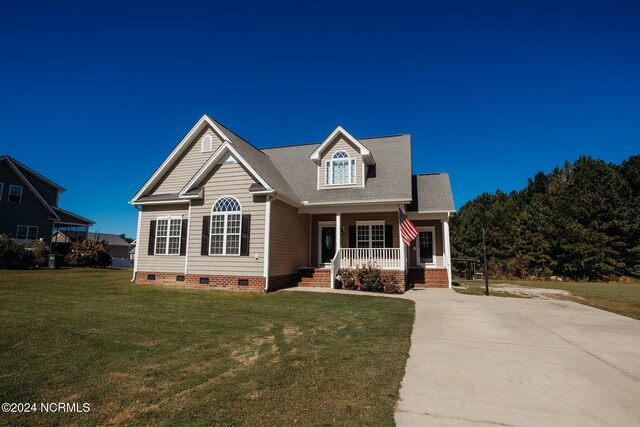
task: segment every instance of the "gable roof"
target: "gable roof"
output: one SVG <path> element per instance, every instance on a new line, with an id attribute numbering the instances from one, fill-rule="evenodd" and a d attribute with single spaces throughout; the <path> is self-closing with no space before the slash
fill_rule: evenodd
<path id="1" fill-rule="evenodd" d="M 257 180 L 249 189 L 254 194 L 278 194 L 291 204 L 309 206 L 316 205 L 356 203 L 412 203 L 414 210 L 436 212 L 455 212 L 448 175 L 438 174 L 412 175 L 411 152 L 411 136 L 406 134 L 356 139 L 339 125 L 323 142 L 317 143 L 258 149 L 238 135 L 207 115 L 203 115 L 133 199 L 131 204 L 187 203 L 189 198 L 199 197 L 202 188 L 197 186 L 228 152 Z M 323 150 L 341 135 L 360 150 L 369 166 L 365 187 L 318 189 L 317 183 L 318 163 L 312 160 L 319 159 Z M 222 145 L 216 150 L 179 193 L 163 194 L 147 194 L 207 124 L 223 139 Z M 374 163 L 372 153 L 377 155 Z"/>
<path id="2" fill-rule="evenodd" d="M 412 176 L 413 198 L 412 202 L 408 208 L 409 211 L 416 211 L 421 213 L 432 212 L 455 212 L 454 204 L 448 173 L 432 173 L 430 174 L 420 174 Z"/>
<path id="3" fill-rule="evenodd" d="M 35 196 L 50 214 L 50 218 L 58 222 L 79 223 L 93 226 L 94 222 L 48 203 L 37 190 L 30 181 L 23 173 L 23 171 L 30 174 L 55 188 L 60 192 L 64 191 L 63 188 L 52 182 L 42 176 L 11 157 L 7 155 L 0 156 L 0 161 L 5 161 L 9 166 L 23 182 Z"/>
<path id="4" fill-rule="evenodd" d="M 194 140 L 206 126 L 210 126 L 213 130 L 224 142 L 229 140 L 227 136 L 221 131 L 215 122 L 213 122 L 206 114 L 202 116 L 183 138 L 169 155 L 136 194 L 129 203 L 133 203 L 139 200 L 146 192 L 154 187 L 171 167 L 180 156 L 190 145 Z"/>
<path id="5" fill-rule="evenodd" d="M 369 149 L 358 140 L 355 138 L 341 126 L 337 126 L 327 138 L 321 143 L 318 146 L 311 154 L 309 158 L 318 163 L 322 154 L 325 150 L 338 136 L 342 136 L 350 143 L 356 147 L 365 160 L 368 165 L 376 164 L 375 163 Z"/>
<path id="6" fill-rule="evenodd" d="M 50 214 L 53 219 L 60 219 L 58 215 L 54 211 L 51 206 L 42 196 L 20 170 L 14 162 L 14 159 L 7 155 L 0 156 L 0 161 L 5 161 L 9 166 L 23 182 L 41 203 Z"/>
<path id="7" fill-rule="evenodd" d="M 356 187 L 318 190 L 316 177 L 318 165 L 309 160 L 309 153 L 318 151 L 319 144 L 311 144 L 270 148 L 261 150 L 270 157 L 273 163 L 288 181 L 303 204 L 309 205 L 336 202 L 335 203 L 378 201 L 398 202 L 411 200 L 411 140 L 410 135 L 395 135 L 391 136 L 359 139 L 365 141 L 370 150 L 376 154 L 376 163 L 374 167 L 370 168 L 365 187 Z M 311 177 L 308 179 L 301 179 L 301 177 Z"/>
<path id="8" fill-rule="evenodd" d="M 118 235 L 105 233 L 101 233 L 89 232 L 88 235 L 88 239 L 100 242 L 105 241 L 108 246 L 123 246 L 127 247 L 132 246 L 128 242 L 123 239 Z"/>
<path id="9" fill-rule="evenodd" d="M 65 190 L 64 188 L 55 183 L 23 164 L 14 158 L 10 156 L 6 155 L 0 155 L 0 161 L 4 160 L 5 158 L 9 160 L 23 172 L 30 174 L 43 182 L 48 185 L 52 187 L 60 192 L 64 192 Z"/>
<path id="10" fill-rule="evenodd" d="M 144 194 L 153 187 L 187 148 L 193 140 L 206 125 L 210 125 L 224 142 L 195 174 L 178 195 L 176 199 L 185 198 L 187 193 L 194 190 L 201 180 L 215 166 L 222 155 L 229 151 L 241 163 L 250 170 L 252 174 L 265 188 L 273 190 L 296 202 L 297 198 L 295 193 L 279 171 L 273 164 L 268 156 L 239 136 L 218 122 L 204 114 L 202 117 L 177 146 L 166 160 L 129 203 L 136 204 L 140 202 L 150 201 L 152 196 Z M 156 195 L 166 199 L 175 199 L 169 195 Z"/>
<path id="11" fill-rule="evenodd" d="M 95 223 L 88 219 L 65 210 L 55 206 L 52 206 L 52 208 L 57 214 L 59 218 L 59 222 L 71 224 L 77 224 L 94 225 Z"/>

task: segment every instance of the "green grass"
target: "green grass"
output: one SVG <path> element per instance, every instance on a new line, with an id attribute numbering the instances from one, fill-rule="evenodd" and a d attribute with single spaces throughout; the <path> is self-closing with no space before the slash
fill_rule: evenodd
<path id="1" fill-rule="evenodd" d="M 608 283 L 574 282 L 503 280 L 490 280 L 490 294 L 497 296 L 517 296 L 497 288 L 491 288 L 491 283 L 506 283 L 528 288 L 560 289 L 570 292 L 572 296 L 554 296 L 553 298 L 573 301 L 640 320 L 640 283 L 636 282 L 630 283 Z M 457 281 L 466 288 L 454 287 L 460 293 L 476 295 L 482 295 L 484 291 L 484 281 L 474 281 L 461 280 Z"/>
<path id="2" fill-rule="evenodd" d="M 176 289 L 168 286 L 130 284 L 131 271 L 120 270 L 69 269 L 65 270 L 19 271 L 0 270 L 0 402 L 89 402 L 92 411 L 81 414 L 0 414 L 0 424 L 27 425 L 74 425 L 117 424 L 169 425 L 184 424 L 215 425 L 393 425 L 393 413 L 409 349 L 414 313 L 413 301 L 365 296 L 288 292 L 265 294 L 238 292 Z"/>

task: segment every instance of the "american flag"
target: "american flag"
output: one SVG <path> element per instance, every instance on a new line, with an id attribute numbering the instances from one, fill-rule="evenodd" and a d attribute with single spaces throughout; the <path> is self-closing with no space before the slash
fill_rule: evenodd
<path id="1" fill-rule="evenodd" d="M 418 231 L 411 221 L 408 219 L 401 209 L 399 209 L 399 220 L 402 237 L 403 241 L 406 246 L 410 246 L 411 242 L 419 235 Z"/>

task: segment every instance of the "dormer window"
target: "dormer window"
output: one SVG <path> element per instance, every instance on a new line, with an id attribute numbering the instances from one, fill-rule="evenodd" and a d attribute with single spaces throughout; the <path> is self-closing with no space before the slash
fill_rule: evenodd
<path id="1" fill-rule="evenodd" d="M 335 185 L 356 184 L 356 163 L 355 159 L 350 158 L 348 153 L 344 151 L 337 151 L 332 157 L 332 159 L 326 162 L 326 166 L 325 185 Z"/>

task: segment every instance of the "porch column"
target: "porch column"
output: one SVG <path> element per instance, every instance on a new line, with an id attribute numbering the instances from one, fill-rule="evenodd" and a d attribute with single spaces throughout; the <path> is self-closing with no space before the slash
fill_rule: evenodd
<path id="1" fill-rule="evenodd" d="M 341 248 L 341 212 L 336 212 L 336 230 L 335 235 L 336 240 L 335 244 L 336 252 L 335 256 L 340 256 L 339 252 Z M 332 261 L 331 266 L 331 289 L 335 289 L 335 282 L 338 271 L 335 271 L 335 265 Z"/>
<path id="2" fill-rule="evenodd" d="M 341 248 L 341 212 L 337 212 L 336 215 L 336 254 Z"/>
<path id="3" fill-rule="evenodd" d="M 408 246 L 404 245 L 402 233 L 402 229 L 400 226 L 400 218 L 398 215 L 398 224 L 399 240 L 400 256 L 401 270 L 404 271 L 406 270 L 406 255 L 407 247 Z"/>
<path id="4" fill-rule="evenodd" d="M 445 262 L 445 266 L 447 270 L 449 288 L 453 287 L 452 286 L 451 256 L 450 251 L 450 241 L 449 230 L 448 219 L 443 221 L 442 225 L 443 227 L 443 237 Z"/>

